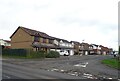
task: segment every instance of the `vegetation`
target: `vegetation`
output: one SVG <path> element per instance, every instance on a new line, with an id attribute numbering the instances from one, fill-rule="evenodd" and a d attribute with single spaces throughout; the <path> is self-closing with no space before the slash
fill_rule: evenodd
<path id="1" fill-rule="evenodd" d="M 50 51 L 50 52 L 46 54 L 46 58 L 59 58 L 60 56 L 59 52 L 55 51 Z"/>
<path id="2" fill-rule="evenodd" d="M 27 58 L 45 58 L 45 52 L 43 51 L 35 51 L 29 50 L 27 56 Z"/>
<path id="3" fill-rule="evenodd" d="M 3 49 L 2 52 L 3 52 L 2 55 L 3 57 L 7 57 L 20 58 L 58 58 L 60 56 L 58 52 L 54 51 L 49 51 L 51 52 L 47 53 L 44 51 L 34 51 L 30 49 Z"/>
<path id="4" fill-rule="evenodd" d="M 114 58 L 110 59 L 108 59 L 102 60 L 102 63 L 113 68 L 120 69 L 120 61 L 118 59 Z"/>
<path id="5" fill-rule="evenodd" d="M 5 56 L 10 56 L 19 57 L 17 56 L 22 57 L 26 57 L 27 55 L 27 50 L 23 49 L 3 49 L 2 51 L 2 55 Z"/>

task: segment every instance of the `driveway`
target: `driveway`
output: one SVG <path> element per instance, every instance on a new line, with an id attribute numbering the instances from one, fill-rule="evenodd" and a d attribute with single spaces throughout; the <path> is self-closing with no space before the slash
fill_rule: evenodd
<path id="1" fill-rule="evenodd" d="M 88 55 L 86 56 L 65 56 L 67 57 L 62 56 L 59 58 L 53 59 L 49 58 L 45 59 L 9 59 L 3 60 L 3 64 L 5 63 L 9 63 L 22 66 L 28 67 L 34 69 L 40 69 L 48 71 L 58 72 L 59 73 L 63 73 L 68 75 L 75 76 L 83 78 L 97 79 L 101 78 L 112 79 L 117 79 L 118 77 L 118 70 L 116 69 L 111 68 L 105 65 L 101 64 L 101 60 L 111 58 L 113 58 L 113 56 L 105 55 Z M 4 70 L 4 67 L 3 68 Z"/>

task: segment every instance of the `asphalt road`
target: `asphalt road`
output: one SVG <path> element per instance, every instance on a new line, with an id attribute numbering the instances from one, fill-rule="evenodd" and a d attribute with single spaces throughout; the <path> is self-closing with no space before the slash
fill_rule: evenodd
<path id="1" fill-rule="evenodd" d="M 16 65 L 8 63 L 3 63 L 3 71 L 2 69 L 3 75 L 2 74 L 4 80 L 5 79 L 83 79 L 79 77 L 71 76 L 69 75 L 56 72 L 47 71 L 39 69 L 35 69 L 27 67 Z"/>
<path id="2" fill-rule="evenodd" d="M 105 77 L 114 79 L 118 79 L 118 70 L 116 69 L 111 68 L 102 64 L 101 63 L 100 61 L 104 59 L 113 58 L 113 56 L 94 55 L 94 56 L 89 55 L 87 56 L 78 56 L 62 57 L 58 59 L 45 59 L 39 60 L 41 59 L 34 60 L 28 59 L 30 60 L 24 59 L 7 59 L 3 60 L 2 66 L 3 68 L 3 76 L 1 76 L 5 79 L 19 79 L 17 78 L 24 79 L 87 79 L 91 76 L 95 78 L 96 76 L 98 78 L 103 77 L 101 78 Z M 93 74 L 95 76 L 92 76 Z"/>

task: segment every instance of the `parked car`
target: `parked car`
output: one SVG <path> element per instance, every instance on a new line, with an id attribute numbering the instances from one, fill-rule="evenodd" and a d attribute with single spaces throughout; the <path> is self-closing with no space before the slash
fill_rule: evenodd
<path id="1" fill-rule="evenodd" d="M 58 51 L 60 55 L 69 56 L 69 54 L 67 50 L 62 50 Z"/>

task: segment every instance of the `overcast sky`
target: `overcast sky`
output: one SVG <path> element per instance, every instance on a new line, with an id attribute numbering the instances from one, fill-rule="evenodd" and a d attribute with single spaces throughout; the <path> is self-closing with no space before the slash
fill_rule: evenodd
<path id="1" fill-rule="evenodd" d="M 52 36 L 65 39 L 69 41 L 75 41 L 82 42 L 82 39 L 83 41 L 88 43 L 91 44 L 91 43 L 98 44 L 113 48 L 116 50 L 118 49 L 118 2 L 120 0 L 0 0 L 0 39 L 5 39 L 10 40 L 10 38 L 9 38 L 12 34 L 17 28 L 19 26 L 21 26 L 37 30 L 44 32 Z"/>

